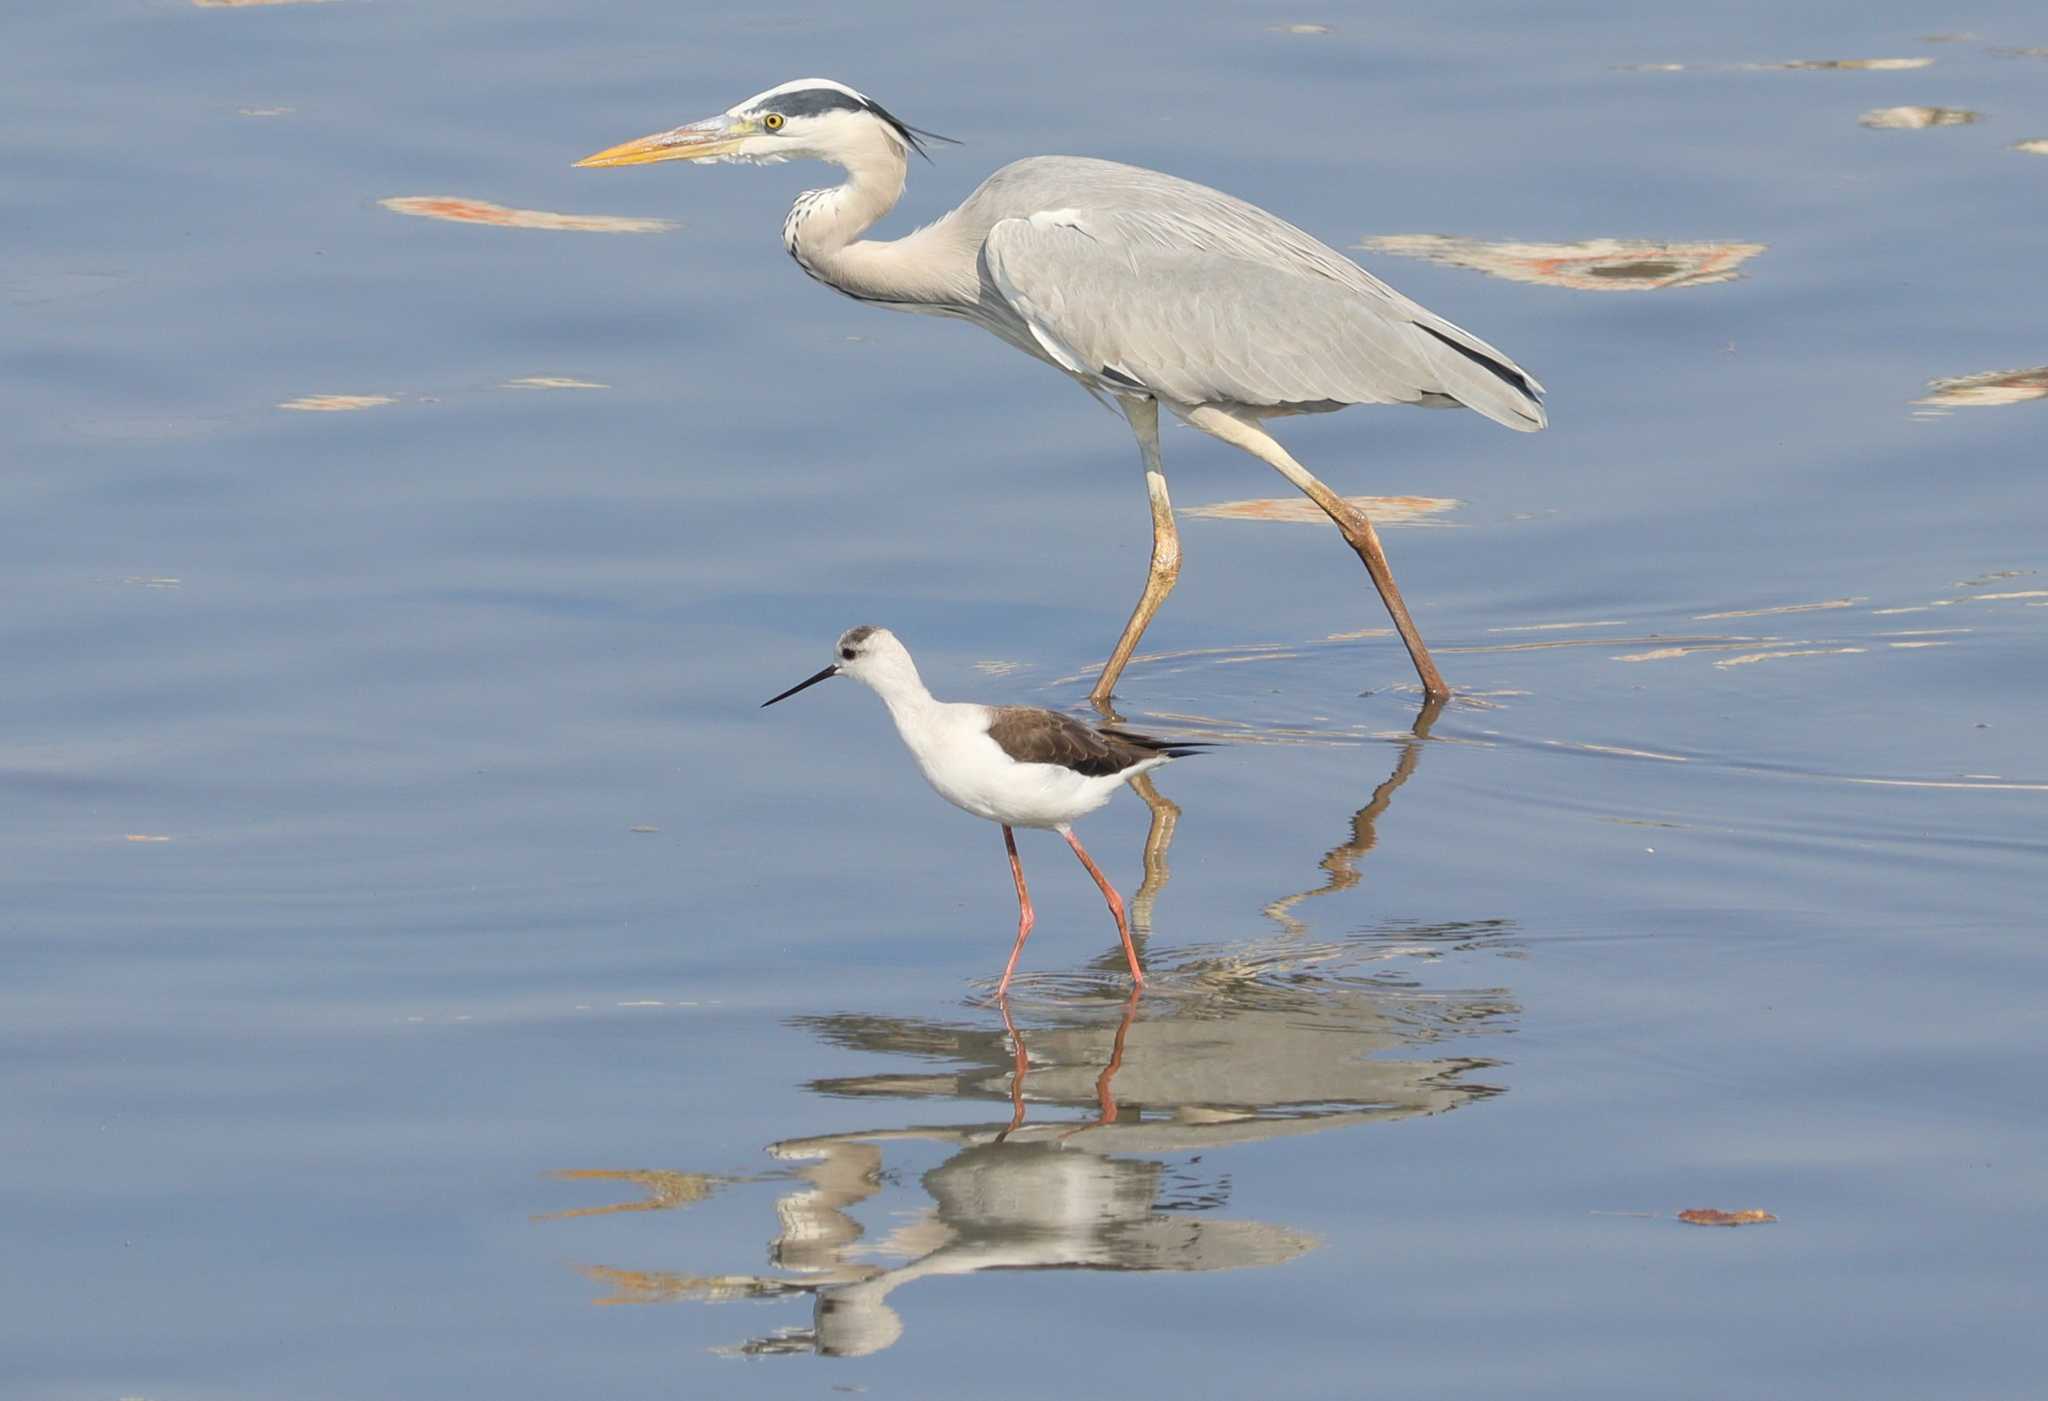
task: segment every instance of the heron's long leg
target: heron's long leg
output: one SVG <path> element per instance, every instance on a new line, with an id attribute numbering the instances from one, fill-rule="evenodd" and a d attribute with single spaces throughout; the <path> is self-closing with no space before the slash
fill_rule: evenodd
<path id="1" fill-rule="evenodd" d="M 1030 902 L 1011 827 L 1004 823 L 1002 830 L 1014 878 L 1020 906 L 1020 922 L 1017 937 L 997 990 L 998 999 L 1004 998 L 1028 936 L 1035 922 L 1035 915 Z"/>
<path id="2" fill-rule="evenodd" d="M 1186 412 L 1188 422 L 1266 461 L 1313 500 L 1332 519 L 1367 568 L 1415 666 L 1426 696 L 1436 700 L 1451 695 L 1420 637 L 1393 578 L 1391 568 L 1370 520 L 1307 470 L 1256 423 L 1209 405 Z"/>
<path id="3" fill-rule="evenodd" d="M 1069 828 L 1061 828 L 1062 834 L 1100 889 L 1115 920 L 1135 985 L 1142 986 L 1145 980 L 1127 922 L 1123 903 L 1112 885 L 1092 860 Z"/>
<path id="4" fill-rule="evenodd" d="M 1123 399 L 1119 401 L 1136 435 L 1143 457 L 1153 525 L 1153 544 L 1145 589 L 1089 697 L 1096 705 L 1105 705 L 1147 626 L 1175 584 L 1180 569 L 1181 551 L 1160 453 L 1157 401 L 1148 398 L 1140 400 Z"/>

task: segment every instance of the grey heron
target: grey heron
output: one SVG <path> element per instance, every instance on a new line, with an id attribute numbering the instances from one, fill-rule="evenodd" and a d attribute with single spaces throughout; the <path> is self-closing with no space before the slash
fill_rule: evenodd
<path id="1" fill-rule="evenodd" d="M 1499 350 L 1393 290 L 1350 259 L 1271 213 L 1213 189 L 1150 170 L 1093 158 L 1039 155 L 998 169 L 952 212 L 892 242 L 861 237 L 896 204 L 905 186 L 910 156 L 936 135 L 908 126 L 872 99 L 836 81 L 813 78 L 779 84 L 709 118 L 617 145 L 576 162 L 581 167 L 617 167 L 672 160 L 763 164 L 810 157 L 842 167 L 844 184 L 799 194 L 783 225 L 783 245 L 807 274 L 851 298 L 885 307 L 965 319 L 1067 374 L 1124 413 L 1138 439 L 1151 508 L 1153 544 L 1144 590 L 1090 695 L 1103 706 L 1147 626 L 1179 576 L 1181 552 L 1161 456 L 1158 407 L 1272 465 L 1329 516 L 1367 568 L 1431 699 L 1450 694 L 1409 615 L 1370 519 L 1298 463 L 1264 428 L 1265 419 L 1366 404 L 1466 407 L 1519 432 L 1546 426 L 1540 384 Z"/>

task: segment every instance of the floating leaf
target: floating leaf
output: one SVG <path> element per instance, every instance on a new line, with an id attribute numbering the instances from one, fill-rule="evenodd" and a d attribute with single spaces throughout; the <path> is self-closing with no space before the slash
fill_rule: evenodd
<path id="1" fill-rule="evenodd" d="M 2048 365 L 2027 368 L 1995 370 L 1960 377 L 1937 379 L 1929 382 L 1927 396 L 1913 402 L 1949 407 L 2005 405 L 2048 397 Z"/>
<path id="2" fill-rule="evenodd" d="M 408 196 L 387 198 L 378 202 L 384 207 L 398 213 L 449 221 L 531 229 L 615 233 L 661 233 L 677 227 L 671 220 L 603 215 L 578 215 L 539 210 L 511 208 L 486 201 L 454 196 Z"/>
<path id="3" fill-rule="evenodd" d="M 1981 114 L 1973 110 L 1941 107 L 1906 105 L 1868 111 L 1858 117 L 1859 124 L 1872 129 L 1918 129 L 1973 124 L 1980 120 Z"/>
<path id="4" fill-rule="evenodd" d="M 1898 71 L 1924 68 L 1935 63 L 1932 57 L 1820 60 L 1796 60 L 1752 65 L 1761 69 L 1808 71 L 1832 70 L 1877 71 Z"/>
<path id="5" fill-rule="evenodd" d="M 1758 1209 L 1748 1209 L 1730 1212 L 1716 1209 L 1689 1209 L 1677 1213 L 1677 1219 L 1688 1224 L 1707 1226 L 1723 1226 L 1728 1227 L 1776 1222 L 1777 1218 L 1769 1212 Z"/>
<path id="6" fill-rule="evenodd" d="M 1765 250 L 1766 245 L 1747 243 L 1685 243 L 1597 238 L 1568 243 L 1489 242 L 1439 235 L 1417 234 L 1367 238 L 1357 247 L 1474 269 L 1511 280 L 1558 286 L 1581 291 L 1636 291 L 1711 284 L 1736 279 L 1739 265 Z"/>
<path id="7" fill-rule="evenodd" d="M 303 396 L 279 403 L 277 407 L 284 410 L 315 412 L 333 412 L 358 410 L 395 403 L 396 398 L 386 395 L 360 395 L 316 394 Z"/>
<path id="8" fill-rule="evenodd" d="M 503 383 L 498 387 L 508 389 L 565 389 L 592 390 L 607 389 L 612 387 L 602 383 L 561 376 L 536 376 L 519 377 Z"/>

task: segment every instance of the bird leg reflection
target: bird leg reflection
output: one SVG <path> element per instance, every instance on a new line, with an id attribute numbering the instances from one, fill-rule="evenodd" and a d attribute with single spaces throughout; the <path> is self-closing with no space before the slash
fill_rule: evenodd
<path id="1" fill-rule="evenodd" d="M 1012 1018 L 1007 998 L 999 991 L 997 1005 L 1014 1054 L 1010 1088 L 1010 1097 L 1013 1111 L 1010 1121 L 996 1136 L 996 1142 L 1003 1142 L 1013 1130 L 1021 1126 L 1025 1118 L 1024 1087 L 1029 1067 L 1028 1056 L 1024 1041 Z"/>
<path id="2" fill-rule="evenodd" d="M 1170 876 L 1167 858 L 1181 812 L 1180 806 L 1160 794 L 1150 772 L 1130 778 L 1128 785 L 1146 804 L 1150 812 L 1150 823 L 1143 850 L 1144 876 L 1131 901 L 1129 915 L 1136 935 L 1149 935 L 1152 929 L 1154 907 Z"/>
<path id="3" fill-rule="evenodd" d="M 1124 1005 L 1119 1026 L 1114 1039 L 1111 1056 L 1096 1081 L 1099 1115 L 1093 1125 L 1083 1125 L 1082 1128 L 1107 1125 L 1116 1122 L 1118 1111 L 1112 1088 L 1115 1076 L 1122 1067 L 1128 1035 L 1138 1006 L 1139 989 L 1134 987 Z"/>
<path id="4" fill-rule="evenodd" d="M 1145 588 L 1089 697 L 1099 707 L 1105 704 L 1144 631 L 1174 586 L 1180 569 L 1181 551 L 1160 452 L 1157 401 L 1151 398 L 1135 399 L 1122 398 L 1118 400 L 1136 435 L 1144 462 L 1153 529 L 1153 543 Z"/>
<path id="5" fill-rule="evenodd" d="M 1365 565 L 1399 633 L 1420 678 L 1427 698 L 1444 699 L 1451 694 L 1428 652 L 1395 583 L 1390 565 L 1369 518 L 1309 472 L 1255 422 L 1214 406 L 1201 406 L 1185 413 L 1188 422 L 1266 461 L 1325 511 Z"/>
<path id="6" fill-rule="evenodd" d="M 1291 914 L 1292 907 L 1307 899 L 1350 889 L 1362 879 L 1356 863 L 1376 845 L 1376 822 L 1391 802 L 1393 795 L 1415 771 L 1425 742 L 1446 702 L 1432 697 L 1424 702 L 1411 728 L 1411 737 L 1401 742 L 1399 758 L 1392 773 L 1375 788 L 1368 802 L 1352 817 L 1350 840 L 1326 852 L 1319 865 L 1330 877 L 1322 886 L 1279 899 L 1266 906 L 1263 912 L 1293 935 L 1305 934 L 1307 926 Z"/>
<path id="7" fill-rule="evenodd" d="M 1002 830 L 1014 878 L 1020 906 L 1020 923 L 1017 937 L 997 990 L 998 1000 L 1004 998 L 1027 938 L 1035 922 L 1035 914 L 1031 905 L 1012 829 L 1005 823 Z"/>
<path id="8" fill-rule="evenodd" d="M 1134 986 L 1125 1001 L 1109 1058 L 1094 1083 L 1099 1113 L 1094 1121 L 1077 1125 L 1057 1135 L 1061 1141 L 1081 1131 L 1114 1123 L 1119 1111 L 1113 1093 L 1113 1081 L 1123 1064 L 1127 1039 L 1137 1011 L 1141 989 Z M 1008 1002 L 1005 997 L 997 1003 L 1013 1052 L 1014 1061 L 1010 1087 L 1010 1098 L 1013 1112 L 1009 1123 L 995 1135 L 994 1142 L 1001 1143 L 1023 1124 L 1026 1116 L 1024 1092 L 1029 1069 L 1029 1059 L 1024 1039 L 1011 1016 Z"/>
<path id="9" fill-rule="evenodd" d="M 1144 875 L 1132 899 L 1129 910 L 1134 936 L 1142 939 L 1152 932 L 1154 907 L 1170 876 L 1167 858 L 1182 809 L 1159 792 L 1151 773 L 1143 773 L 1128 780 L 1128 785 L 1150 810 L 1150 822 L 1143 853 Z M 1125 724 L 1125 717 L 1115 708 L 1112 697 L 1091 695 L 1089 699 L 1102 726 L 1120 726 Z"/>

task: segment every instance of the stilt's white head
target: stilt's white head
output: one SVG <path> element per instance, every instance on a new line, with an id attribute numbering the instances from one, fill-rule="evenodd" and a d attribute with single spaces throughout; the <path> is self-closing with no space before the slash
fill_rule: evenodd
<path id="1" fill-rule="evenodd" d="M 835 661 L 814 675 L 763 703 L 765 708 L 825 680 L 842 675 L 858 680 L 886 698 L 919 694 L 924 689 L 911 656 L 897 637 L 887 629 L 862 624 L 843 633 L 835 647 Z"/>
<path id="2" fill-rule="evenodd" d="M 907 681 L 911 685 L 920 684 L 916 669 L 908 650 L 890 630 L 863 624 L 843 633 L 836 646 L 836 667 L 839 673 L 861 682 L 880 693 L 899 688 Z"/>

